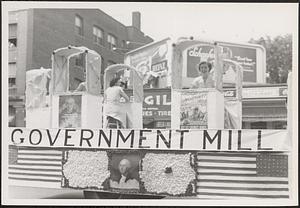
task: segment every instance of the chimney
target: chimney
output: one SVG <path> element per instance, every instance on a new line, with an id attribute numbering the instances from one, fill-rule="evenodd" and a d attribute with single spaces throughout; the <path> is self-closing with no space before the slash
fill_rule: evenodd
<path id="1" fill-rule="evenodd" d="M 138 29 L 139 30 L 141 30 L 141 16 L 140 12 L 136 11 L 137 12 L 132 12 L 132 26 Z"/>

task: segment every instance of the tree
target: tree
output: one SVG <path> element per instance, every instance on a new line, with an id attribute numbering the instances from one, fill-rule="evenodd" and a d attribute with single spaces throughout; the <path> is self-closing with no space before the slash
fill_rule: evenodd
<path id="1" fill-rule="evenodd" d="M 292 34 L 288 34 L 284 36 L 278 36 L 273 39 L 272 39 L 268 36 L 265 38 L 262 37 L 257 40 L 252 39 L 248 42 L 263 45 L 266 50 L 266 57 L 267 73 L 269 74 L 269 78 L 268 82 L 271 83 L 286 83 L 288 74 L 289 73 L 287 72 L 292 70 Z"/>

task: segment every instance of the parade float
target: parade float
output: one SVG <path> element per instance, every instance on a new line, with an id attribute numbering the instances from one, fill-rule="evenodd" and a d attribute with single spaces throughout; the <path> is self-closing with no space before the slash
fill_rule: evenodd
<path id="1" fill-rule="evenodd" d="M 105 70 L 103 88 L 100 80 L 101 56 L 88 48 L 71 46 L 55 50 L 52 55 L 51 80 L 49 90 L 48 104 L 44 101 L 47 89 L 45 80 L 49 75 L 49 70 L 38 73 L 41 79 L 27 78 L 26 128 L 10 128 L 9 165 L 9 181 L 10 185 L 81 190 L 95 192 L 104 192 L 114 194 L 147 195 L 179 198 L 190 197 L 201 199 L 237 199 L 246 198 L 271 199 L 275 198 L 284 199 L 290 198 L 290 183 L 292 134 L 291 127 L 286 130 L 256 129 L 241 129 L 243 77 L 248 76 L 242 64 L 230 57 L 231 50 L 222 42 L 198 40 L 191 38 L 180 38 L 177 42 L 167 39 L 144 46 L 125 55 L 124 64 L 111 65 Z M 103 99 L 103 92 L 108 86 L 109 81 L 117 75 L 127 82 L 125 92 L 130 98 L 129 102 L 120 101 L 124 108 L 124 121 L 126 128 L 118 129 L 108 129 L 104 112 L 107 106 Z M 71 57 L 80 54 L 85 54 L 86 91 L 73 92 L 69 88 L 69 62 Z M 210 72 L 215 84 L 212 88 L 191 89 L 192 78 L 197 71 L 197 64 L 201 61 L 213 63 L 213 68 Z M 143 117 L 147 116 L 146 111 L 169 119 L 168 128 L 151 127 L 143 126 Z M 207 55 L 192 66 L 186 57 L 186 53 L 195 54 L 207 50 Z M 153 102 L 160 103 L 169 103 L 170 113 L 157 109 L 150 109 Z M 235 90 L 230 99 L 224 97 L 224 85 L 231 85 Z M 159 93 L 167 89 L 171 94 L 168 98 Z M 263 62 L 263 50 L 255 57 Z M 126 177 L 123 181 L 123 164 L 126 168 Z M 26 75 L 34 77 L 34 72 L 29 71 Z M 151 96 L 143 97 L 153 89 Z M 41 90 L 33 90 L 32 85 Z M 257 74 L 256 81 L 261 81 Z"/>

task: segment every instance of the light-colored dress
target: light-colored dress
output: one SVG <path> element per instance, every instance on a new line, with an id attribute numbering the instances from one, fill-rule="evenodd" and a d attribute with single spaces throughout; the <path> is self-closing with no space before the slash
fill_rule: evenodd
<path id="1" fill-rule="evenodd" d="M 215 85 L 214 81 L 211 75 L 209 75 L 205 83 L 202 77 L 203 76 L 200 76 L 194 79 L 192 83 L 192 87 L 195 88 L 213 88 Z"/>
<path id="2" fill-rule="evenodd" d="M 121 92 L 124 90 L 119 86 L 114 86 L 106 89 L 105 93 L 106 97 L 105 106 L 105 114 L 106 116 L 110 116 L 118 120 L 122 123 L 123 126 L 126 126 L 126 113 L 123 108 L 122 110 L 123 105 L 120 101 L 121 97 Z"/>

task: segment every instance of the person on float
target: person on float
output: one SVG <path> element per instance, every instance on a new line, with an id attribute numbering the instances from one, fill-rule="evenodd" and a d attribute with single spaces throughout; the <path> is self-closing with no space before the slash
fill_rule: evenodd
<path id="1" fill-rule="evenodd" d="M 198 70 L 199 76 L 193 80 L 192 84 L 192 88 L 211 88 L 215 87 L 215 83 L 213 79 L 213 75 L 210 73 L 212 70 L 212 64 L 206 61 L 203 61 L 199 63 L 197 68 Z"/>
<path id="2" fill-rule="evenodd" d="M 109 124 L 111 119 L 112 120 L 116 120 L 119 128 L 125 128 L 126 120 L 126 114 L 122 108 L 122 104 L 120 101 L 121 97 L 125 99 L 125 102 L 129 102 L 129 97 L 126 95 L 121 86 L 122 83 L 120 77 L 116 77 L 111 80 L 110 83 L 109 87 L 105 90 L 104 95 L 104 102 L 106 103 L 105 114 L 107 118 L 107 124 Z"/>

